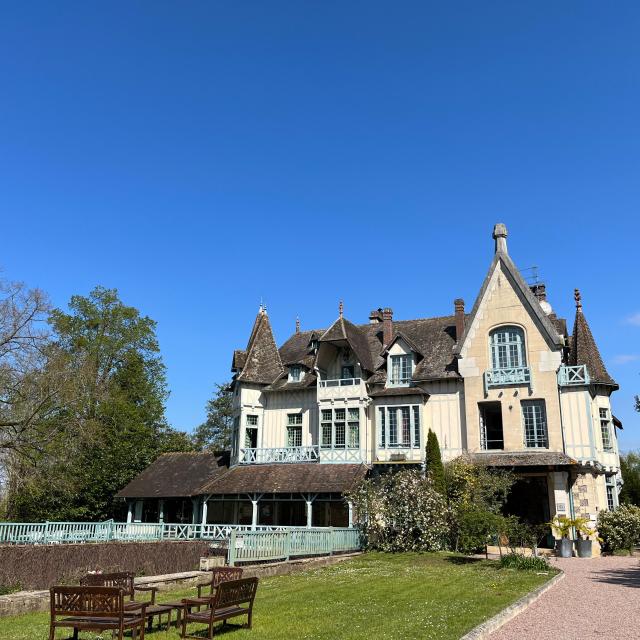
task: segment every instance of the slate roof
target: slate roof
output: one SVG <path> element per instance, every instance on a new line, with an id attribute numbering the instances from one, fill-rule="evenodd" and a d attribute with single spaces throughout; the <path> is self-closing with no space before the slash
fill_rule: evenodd
<path id="1" fill-rule="evenodd" d="M 491 452 L 473 453 L 468 455 L 472 462 L 494 467 L 522 467 L 545 466 L 575 466 L 579 464 L 576 460 L 561 452 L 545 451 L 538 452 Z"/>
<path id="2" fill-rule="evenodd" d="M 146 497 L 165 498 L 186 497 L 200 495 L 199 488 L 204 484 L 228 472 L 228 456 L 211 453 L 167 453 L 162 455 L 144 470 L 115 496 L 122 498 L 142 498 Z"/>
<path id="3" fill-rule="evenodd" d="M 613 379 L 609 374 L 605 366 L 586 319 L 581 308 L 577 308 L 569 356 L 569 364 L 573 366 L 578 365 L 586 365 L 592 382 L 618 387 L 617 383 Z"/>
<path id="4" fill-rule="evenodd" d="M 369 397 L 392 397 L 416 395 L 424 396 L 428 396 L 429 394 L 419 387 L 390 387 L 382 389 L 369 392 Z"/>
<path id="5" fill-rule="evenodd" d="M 367 466 L 360 464 L 335 464 L 296 463 L 292 464 L 269 464 L 245 466 L 241 465 L 235 467 L 225 474 L 201 487 L 201 493 L 208 495 L 247 493 L 341 493 L 350 489 L 367 474 Z"/>
<path id="6" fill-rule="evenodd" d="M 245 361 L 241 371 L 237 376 L 240 381 L 270 384 L 284 372 L 284 368 L 280 356 L 266 311 L 261 308 L 256 318 L 246 350 Z M 236 359 L 234 353 L 234 364 Z"/>
<path id="7" fill-rule="evenodd" d="M 348 342 L 362 368 L 367 371 L 372 372 L 375 370 L 374 359 L 371 352 L 370 343 L 365 332 L 345 318 L 341 315 L 334 323 L 319 339 L 320 342 L 337 342 L 345 340 Z M 363 325 L 367 327 L 371 325 Z"/>

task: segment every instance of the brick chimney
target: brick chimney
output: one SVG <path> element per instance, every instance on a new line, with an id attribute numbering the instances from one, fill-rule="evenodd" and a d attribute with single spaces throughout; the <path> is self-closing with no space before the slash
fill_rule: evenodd
<path id="1" fill-rule="evenodd" d="M 369 316 L 369 320 L 370 324 L 377 324 L 382 322 L 382 308 L 378 308 L 371 311 Z"/>
<path id="2" fill-rule="evenodd" d="M 392 339 L 393 335 L 393 313 L 392 309 L 387 307 L 383 309 L 382 313 L 383 325 L 383 346 L 389 345 Z"/>
<path id="3" fill-rule="evenodd" d="M 456 335 L 456 341 L 459 341 L 462 337 L 465 327 L 465 304 L 463 299 L 458 298 L 454 300 L 455 319 Z"/>
<path id="4" fill-rule="evenodd" d="M 546 285 L 543 283 L 537 283 L 530 286 L 532 292 L 538 300 L 538 301 L 542 302 L 547 300 L 546 291 Z"/>

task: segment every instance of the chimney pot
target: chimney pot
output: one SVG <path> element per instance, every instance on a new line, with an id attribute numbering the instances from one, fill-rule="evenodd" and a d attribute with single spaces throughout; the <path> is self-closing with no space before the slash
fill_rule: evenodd
<path id="1" fill-rule="evenodd" d="M 392 309 L 387 307 L 382 310 L 383 330 L 383 345 L 386 346 L 391 342 L 393 335 L 393 313 Z"/>
<path id="2" fill-rule="evenodd" d="M 370 324 L 376 324 L 382 322 L 382 308 L 378 308 L 371 311 L 369 317 Z"/>
<path id="3" fill-rule="evenodd" d="M 465 324 L 465 304 L 463 299 L 459 298 L 454 300 L 455 323 L 456 331 L 456 340 L 458 341 L 461 339 L 464 332 Z"/>

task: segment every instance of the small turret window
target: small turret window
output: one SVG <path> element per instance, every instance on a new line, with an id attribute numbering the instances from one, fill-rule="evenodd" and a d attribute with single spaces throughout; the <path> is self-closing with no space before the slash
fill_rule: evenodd
<path id="1" fill-rule="evenodd" d="M 490 335 L 490 343 L 492 366 L 493 369 L 508 369 L 526 366 L 526 357 L 524 337 L 524 332 L 520 328 L 513 326 L 505 326 L 492 331 Z"/>

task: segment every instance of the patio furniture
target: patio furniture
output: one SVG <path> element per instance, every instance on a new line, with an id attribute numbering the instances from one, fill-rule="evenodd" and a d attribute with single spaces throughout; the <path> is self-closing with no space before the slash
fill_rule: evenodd
<path id="1" fill-rule="evenodd" d="M 78 639 L 78 630 L 103 631 L 111 631 L 118 634 L 118 640 L 123 640 L 125 630 L 132 630 L 132 638 L 144 640 L 145 626 L 145 603 L 136 604 L 137 610 L 125 610 L 125 592 L 118 587 L 84 586 L 77 587 L 55 586 L 50 589 L 50 623 L 49 640 L 54 640 L 57 628 L 73 628 L 73 638 Z"/>
<path id="2" fill-rule="evenodd" d="M 211 579 L 197 586 L 197 597 L 188 599 L 192 604 L 189 609 L 197 608 L 198 610 L 203 606 L 207 605 L 215 594 L 216 588 L 223 582 L 242 578 L 243 569 L 235 567 L 216 567 L 211 570 Z M 178 600 L 162 603 L 176 609 L 177 613 L 176 626 L 180 625 L 182 612 L 184 608 L 184 600 Z M 208 586 L 208 594 L 203 593 Z"/>
<path id="3" fill-rule="evenodd" d="M 182 615 L 182 627 L 181 638 L 202 638 L 202 635 L 188 635 L 186 631 L 188 623 L 198 623 L 207 625 L 208 629 L 207 638 L 212 639 L 214 634 L 214 624 L 218 622 L 226 623 L 227 619 L 247 615 L 247 622 L 243 627 L 252 628 L 252 611 L 258 583 L 257 577 L 221 582 L 217 588 L 215 595 L 210 599 L 209 608 L 202 611 L 194 612 L 189 608 L 195 604 L 200 604 L 196 598 L 193 602 L 188 599 L 183 600 L 184 609 Z"/>
<path id="4" fill-rule="evenodd" d="M 81 578 L 80 583 L 83 586 L 94 585 L 92 586 L 115 587 L 122 589 L 129 601 L 125 600 L 125 612 L 131 611 L 135 611 L 141 603 L 145 605 L 145 614 L 148 624 L 148 629 L 151 630 L 154 616 L 158 616 L 158 625 L 161 625 L 161 616 L 167 613 L 167 629 L 170 626 L 173 607 L 168 604 L 156 604 L 156 597 L 157 587 L 143 586 L 135 585 L 135 577 L 133 573 L 129 572 L 115 572 L 113 573 L 94 573 L 88 574 Z M 135 600 L 136 592 L 146 592 L 150 593 L 150 598 L 142 602 Z"/>

